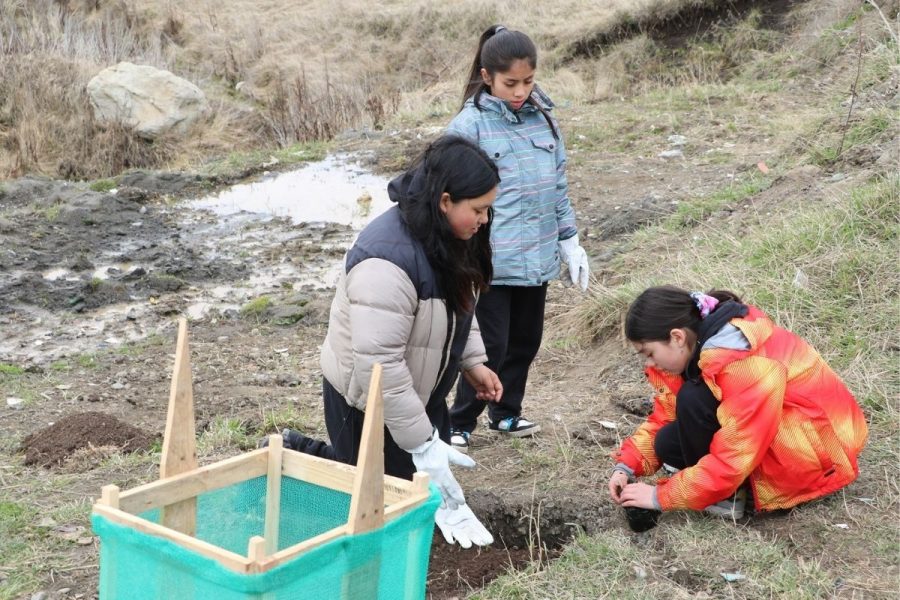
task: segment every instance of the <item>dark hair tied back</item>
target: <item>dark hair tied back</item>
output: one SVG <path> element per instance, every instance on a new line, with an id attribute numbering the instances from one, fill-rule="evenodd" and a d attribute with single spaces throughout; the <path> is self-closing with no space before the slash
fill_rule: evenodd
<path id="1" fill-rule="evenodd" d="M 668 341 L 672 329 L 685 328 L 698 333 L 702 319 L 700 310 L 688 291 L 671 285 L 647 288 L 633 301 L 628 310 L 625 321 L 625 335 L 628 340 L 636 342 L 657 341 Z M 732 292 L 723 290 L 713 290 L 706 293 L 722 302 L 730 300 L 741 302 L 740 298 Z"/>

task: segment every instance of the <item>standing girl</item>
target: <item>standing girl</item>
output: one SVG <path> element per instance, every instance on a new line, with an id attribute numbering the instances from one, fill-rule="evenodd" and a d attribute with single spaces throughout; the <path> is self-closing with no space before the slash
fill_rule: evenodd
<path id="1" fill-rule="evenodd" d="M 739 519 L 743 514 L 743 491 L 750 490 L 756 511 L 788 508 L 827 495 L 851 483 L 858 475 L 857 457 L 867 438 L 867 427 L 862 412 L 848 389 L 811 346 L 794 334 L 777 326 L 757 308 L 743 303 L 731 292 L 691 293 L 672 286 L 648 288 L 630 305 L 625 324 L 625 335 L 645 361 L 647 377 L 657 393 L 652 414 L 614 455 L 618 461 L 608 485 L 613 501 L 625 507 L 662 510 L 691 509 Z M 632 477 L 652 474 L 662 467 L 672 476 L 653 485 L 629 482 Z"/>
<path id="2" fill-rule="evenodd" d="M 537 424 L 521 416 L 528 371 L 541 343 L 547 283 L 560 274 L 560 260 L 567 262 L 571 281 L 586 290 L 588 282 L 588 259 L 579 241 L 565 173 L 566 154 L 557 121 L 550 115 L 554 104 L 534 83 L 537 55 L 535 46 L 526 34 L 496 24 L 482 34 L 465 91 L 463 108 L 448 126 L 448 132 L 475 140 L 499 168 L 500 180 L 492 224 L 493 274 L 490 290 L 481 296 L 476 311 L 488 357 L 487 366 L 498 373 L 504 392 L 500 402 L 489 405 L 489 429 L 515 437 L 530 436 L 540 430 Z M 451 443 L 462 451 L 467 451 L 469 437 L 486 405 L 467 380 L 461 378 L 450 414 L 453 431 Z"/>

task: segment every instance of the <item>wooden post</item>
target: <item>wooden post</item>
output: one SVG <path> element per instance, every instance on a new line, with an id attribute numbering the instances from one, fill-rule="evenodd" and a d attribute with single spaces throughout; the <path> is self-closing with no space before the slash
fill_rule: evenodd
<path id="1" fill-rule="evenodd" d="M 374 364 L 372 370 L 366 404 L 364 422 L 347 526 L 349 534 L 358 534 L 384 527 L 384 414 L 381 384 L 382 369 L 380 364 Z M 378 598 L 381 561 L 381 555 L 378 551 L 373 557 L 349 557 L 357 566 L 345 573 L 342 583 L 342 598 L 347 600 Z"/>
<path id="2" fill-rule="evenodd" d="M 384 526 L 384 422 L 383 399 L 381 389 L 382 366 L 376 363 L 373 367 L 369 387 L 365 411 L 365 416 L 348 520 L 348 530 L 350 534 L 361 533 Z"/>
<path id="3" fill-rule="evenodd" d="M 179 321 L 178 333 L 165 432 L 164 436 L 160 469 L 160 478 L 168 478 L 197 468 L 197 460 L 191 370 L 186 319 L 182 317 Z M 196 532 L 196 498 L 190 498 L 165 507 L 162 511 L 162 525 L 193 537 Z"/>
<path id="4" fill-rule="evenodd" d="M 280 503 L 282 471 L 283 439 L 280 434 L 269 435 L 266 505 L 264 536 L 265 540 L 265 551 L 268 556 L 278 551 L 278 545 L 280 518 Z"/>
<path id="5" fill-rule="evenodd" d="M 119 498 L 120 488 L 115 485 L 107 485 L 102 487 L 101 503 L 112 508 L 119 509 Z"/>

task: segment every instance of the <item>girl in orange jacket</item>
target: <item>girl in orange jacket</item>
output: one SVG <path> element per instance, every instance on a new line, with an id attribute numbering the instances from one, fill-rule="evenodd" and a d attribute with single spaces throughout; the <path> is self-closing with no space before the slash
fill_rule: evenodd
<path id="1" fill-rule="evenodd" d="M 656 392 L 653 413 L 614 454 L 617 464 L 608 484 L 612 500 L 628 509 L 699 510 L 741 518 L 740 493 L 749 488 L 756 511 L 788 508 L 826 495 L 851 483 L 858 475 L 857 457 L 867 438 L 867 427 L 862 412 L 846 386 L 809 344 L 794 334 L 775 325 L 761 310 L 746 304 L 730 292 L 693 293 L 671 286 L 648 288 L 630 305 L 625 324 L 625 335 L 645 361 L 646 373 Z M 635 477 L 653 474 L 663 466 L 670 476 L 652 485 L 633 482 Z"/>

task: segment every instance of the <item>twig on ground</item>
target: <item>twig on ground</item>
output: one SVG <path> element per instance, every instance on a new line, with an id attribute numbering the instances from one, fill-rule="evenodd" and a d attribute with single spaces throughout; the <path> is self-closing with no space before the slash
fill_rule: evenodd
<path id="1" fill-rule="evenodd" d="M 860 26 L 858 38 L 858 53 L 856 75 L 853 83 L 850 89 L 851 94 L 848 111 L 845 121 L 842 128 L 842 133 L 838 148 L 835 154 L 835 160 L 840 157 L 848 130 L 850 120 L 857 96 L 857 87 L 861 72 L 861 67 L 863 51 L 862 31 Z"/>

